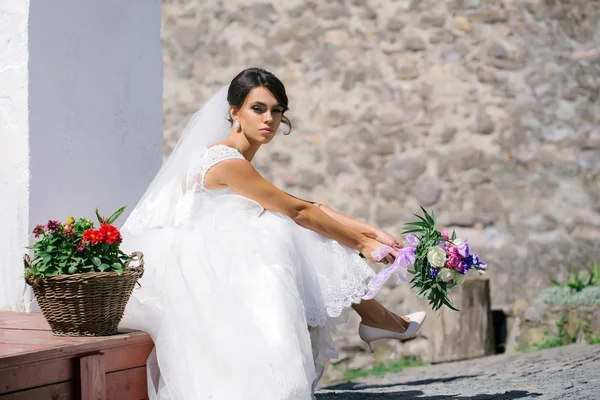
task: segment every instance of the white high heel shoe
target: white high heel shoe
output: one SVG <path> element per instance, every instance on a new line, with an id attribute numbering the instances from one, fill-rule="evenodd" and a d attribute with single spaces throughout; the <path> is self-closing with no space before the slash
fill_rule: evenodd
<path id="1" fill-rule="evenodd" d="M 418 331 L 422 325 L 426 317 L 426 313 L 421 311 L 406 316 L 409 320 L 409 327 L 402 333 L 368 326 L 361 323 L 359 325 L 359 337 L 368 344 L 370 351 L 374 352 L 371 346 L 371 342 L 382 339 L 397 339 L 402 341 L 407 340 L 414 336 Z"/>

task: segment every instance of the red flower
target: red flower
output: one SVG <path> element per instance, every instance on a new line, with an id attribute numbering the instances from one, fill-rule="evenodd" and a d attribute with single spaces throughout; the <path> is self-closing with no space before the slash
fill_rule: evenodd
<path id="1" fill-rule="evenodd" d="M 103 241 L 104 237 L 101 231 L 99 230 L 89 229 L 85 231 L 84 230 L 83 237 L 84 239 L 93 245 L 94 245 Z"/>
<path id="2" fill-rule="evenodd" d="M 109 244 L 120 243 L 122 239 L 119 231 L 116 227 L 107 224 L 104 224 L 99 228 L 99 232 L 102 234 L 104 242 Z"/>

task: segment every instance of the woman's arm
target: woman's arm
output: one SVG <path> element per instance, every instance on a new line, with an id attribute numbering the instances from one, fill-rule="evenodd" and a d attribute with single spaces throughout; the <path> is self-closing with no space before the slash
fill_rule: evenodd
<path id="1" fill-rule="evenodd" d="M 352 218 L 342 214 L 322 204 L 315 202 L 306 200 L 290 195 L 291 196 L 297 199 L 311 204 L 320 208 L 325 213 L 338 222 L 365 235 L 391 247 L 394 249 L 399 249 L 404 247 L 403 242 L 381 229 L 367 223 Z"/>
<path id="2" fill-rule="evenodd" d="M 205 179 L 221 185 L 226 185 L 241 195 L 256 201 L 265 209 L 279 212 L 288 216 L 298 224 L 329 238 L 333 239 L 346 246 L 361 252 L 369 259 L 373 260 L 371 253 L 381 245 L 378 241 L 362 234 L 358 231 L 341 224 L 313 205 L 307 202 L 291 196 L 277 188 L 261 176 L 248 161 L 240 159 L 233 159 L 218 163 L 207 172 Z"/>
<path id="3" fill-rule="evenodd" d="M 336 211 L 322 204 L 315 203 L 321 210 L 339 222 L 362 233 L 367 236 L 375 239 L 381 243 L 389 246 L 396 250 L 404 247 L 403 242 L 381 229 L 367 223 L 351 218 Z"/>

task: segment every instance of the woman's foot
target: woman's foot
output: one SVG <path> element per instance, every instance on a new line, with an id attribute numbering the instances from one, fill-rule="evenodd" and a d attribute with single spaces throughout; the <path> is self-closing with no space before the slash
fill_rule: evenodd
<path id="1" fill-rule="evenodd" d="M 367 326 L 388 330 L 400 333 L 404 332 L 409 327 L 410 319 L 406 317 L 401 317 L 391 312 L 374 299 L 371 300 L 364 300 L 357 304 L 353 305 L 353 307 L 361 317 L 361 323 Z"/>
<path id="2" fill-rule="evenodd" d="M 382 328 L 380 324 L 378 327 L 370 326 L 363 323 L 359 324 L 359 337 L 367 343 L 373 353 L 371 342 L 383 339 L 396 339 L 402 341 L 412 338 L 419 330 L 426 317 L 426 313 L 421 311 L 412 314 L 400 320 L 396 326 L 397 327 L 401 321 L 403 326 L 406 322 L 406 318 L 409 320 L 407 329 L 406 327 L 401 331 Z M 398 317 L 391 313 L 396 320 Z"/>
<path id="3" fill-rule="evenodd" d="M 362 320 L 359 326 L 359 335 L 363 341 L 367 342 L 371 349 L 371 341 L 383 339 L 390 339 L 407 340 L 414 336 L 420 328 L 426 316 L 425 312 L 417 312 L 404 317 L 401 317 L 389 311 L 375 299 L 361 301 L 360 303 L 353 305 L 353 307 L 360 316 Z"/>
<path id="4" fill-rule="evenodd" d="M 377 319 L 363 318 L 361 322 L 364 325 L 375 328 L 401 333 L 405 332 L 408 327 L 410 322 L 410 318 L 406 317 L 402 317 L 395 314 L 385 309 L 386 312 Z"/>

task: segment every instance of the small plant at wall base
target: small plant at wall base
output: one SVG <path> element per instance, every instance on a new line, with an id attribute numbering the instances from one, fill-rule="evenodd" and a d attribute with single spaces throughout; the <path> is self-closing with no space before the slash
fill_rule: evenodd
<path id="1" fill-rule="evenodd" d="M 587 277 L 581 276 L 579 271 L 575 271 L 571 268 L 568 274 L 567 282 L 559 282 L 553 279 L 551 280 L 554 285 L 558 287 L 567 287 L 571 289 L 576 292 L 580 292 L 587 287 L 596 286 L 600 286 L 600 266 L 596 260 L 590 270 L 589 268 L 589 274 Z"/>
<path id="2" fill-rule="evenodd" d="M 544 342 L 536 345 L 526 347 L 524 351 L 532 351 L 553 348 L 573 344 L 577 342 L 581 332 L 585 339 L 585 343 L 590 344 L 600 344 L 600 335 L 593 333 L 588 322 L 578 323 L 577 327 L 572 335 L 568 335 L 567 328 L 568 320 L 566 316 L 564 316 L 556 322 L 558 330 L 557 336 L 553 338 L 549 338 L 547 332 Z"/>
<path id="3" fill-rule="evenodd" d="M 95 229 L 93 222 L 88 219 L 82 218 L 77 219 L 70 217 L 64 224 L 55 220 L 51 220 L 45 225 L 37 225 L 33 231 L 34 236 L 41 239 L 27 248 L 34 251 L 34 256 L 29 268 L 26 269 L 26 277 L 34 275 L 49 277 L 66 274 L 76 274 L 92 272 L 117 272 L 120 276 L 125 270 L 127 264 L 134 259 L 122 252 L 119 248 L 122 239 L 119 230 L 111 224 L 125 211 L 124 206 L 107 218 L 102 218 L 96 208 L 96 215 L 100 224 L 99 229 Z"/>
<path id="4" fill-rule="evenodd" d="M 538 295 L 537 302 L 543 304 L 562 306 L 591 306 L 600 305 L 600 266 L 596 260 L 589 270 L 589 275 L 585 276 L 571 269 L 566 282 L 560 282 L 556 280 L 552 280 L 553 286 L 545 289 Z"/>

